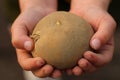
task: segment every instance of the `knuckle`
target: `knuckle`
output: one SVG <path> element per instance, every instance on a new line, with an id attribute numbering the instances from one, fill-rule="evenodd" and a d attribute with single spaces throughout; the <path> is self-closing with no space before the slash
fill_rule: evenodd
<path id="1" fill-rule="evenodd" d="M 27 71 L 28 71 L 32 70 L 32 66 L 30 66 L 27 64 L 26 64 L 23 62 L 19 60 L 18 61 L 18 62 L 22 68 L 23 69 Z"/>
<path id="2" fill-rule="evenodd" d="M 111 28 L 114 30 L 116 27 L 117 23 L 115 19 L 111 16 L 105 21 L 109 21 L 107 22 L 110 23 Z"/>
<path id="3" fill-rule="evenodd" d="M 117 24 L 115 20 L 113 19 L 111 19 L 111 27 L 113 30 L 113 32 L 116 28 Z"/>
<path id="4" fill-rule="evenodd" d="M 21 66 L 24 70 L 29 71 L 33 68 L 30 67 L 25 65 L 21 65 Z"/>
<path id="5" fill-rule="evenodd" d="M 21 45 L 24 45 L 20 43 L 22 43 L 22 40 L 19 38 L 20 39 L 16 38 L 17 39 L 13 38 L 11 41 L 11 42 L 13 46 L 14 47 L 19 49 L 23 49 L 25 48 Z"/>
<path id="6" fill-rule="evenodd" d="M 112 24 L 115 28 L 117 24 L 117 23 L 113 18 L 112 20 Z"/>
<path id="7" fill-rule="evenodd" d="M 16 47 L 17 47 L 17 46 L 19 42 L 17 39 L 12 39 L 12 41 L 11 41 L 13 46 Z"/>
<path id="8" fill-rule="evenodd" d="M 23 69 L 27 71 L 30 71 L 31 69 L 31 67 L 29 67 L 23 66 Z"/>

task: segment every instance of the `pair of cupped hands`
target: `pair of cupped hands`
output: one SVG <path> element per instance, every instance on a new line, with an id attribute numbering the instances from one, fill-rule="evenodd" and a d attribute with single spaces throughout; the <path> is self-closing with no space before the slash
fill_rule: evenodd
<path id="1" fill-rule="evenodd" d="M 85 2 L 83 2 L 83 5 L 78 2 L 75 2 L 75 0 L 73 0 L 71 4 L 71 7 L 69 12 L 77 15 L 83 18 L 93 26 L 94 32 L 95 32 L 90 41 L 90 46 L 96 51 L 94 52 L 90 51 L 86 51 L 83 56 L 83 58 L 79 59 L 77 65 L 74 67 L 75 68 L 63 70 L 69 75 L 73 75 L 71 74 L 78 76 L 86 72 L 93 72 L 111 61 L 113 56 L 114 47 L 114 43 L 113 36 L 116 24 L 116 23 L 110 14 L 107 12 L 108 6 L 98 6 L 97 4 L 95 5 L 85 5 L 84 6 Z M 61 76 L 63 71 L 60 70 L 53 67 L 45 62 L 42 58 L 38 57 L 34 58 L 32 57 L 30 51 L 33 50 L 34 46 L 33 40 L 29 37 L 38 21 L 50 13 L 56 11 L 57 7 L 56 3 L 48 0 L 49 2 L 44 5 L 43 4 L 38 7 L 38 6 L 26 7 L 24 3 L 24 5 L 21 4 L 21 12 L 14 22 L 11 28 L 12 38 L 12 43 L 16 50 L 18 61 L 20 65 L 23 69 L 28 71 L 32 71 L 35 76 L 40 77 L 51 77 L 56 78 Z"/>

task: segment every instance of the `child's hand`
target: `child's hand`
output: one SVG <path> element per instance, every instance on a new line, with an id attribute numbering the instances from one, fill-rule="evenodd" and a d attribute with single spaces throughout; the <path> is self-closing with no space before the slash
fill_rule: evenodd
<path id="1" fill-rule="evenodd" d="M 84 58 L 80 59 L 78 62 L 78 66 L 74 67 L 72 70 L 68 70 L 68 74 L 80 75 L 84 72 L 92 72 L 103 66 L 111 61 L 113 56 L 114 47 L 114 43 L 113 36 L 116 25 L 116 23 L 112 17 L 107 11 L 108 6 L 109 2 L 108 0 L 78 0 L 80 1 L 76 0 L 72 0 L 71 8 L 70 12 L 75 14 L 83 18 L 91 24 L 95 32 L 95 33 L 92 38 L 90 42 L 90 46 L 94 49 L 93 53 L 92 51 L 88 51 L 83 54 Z"/>

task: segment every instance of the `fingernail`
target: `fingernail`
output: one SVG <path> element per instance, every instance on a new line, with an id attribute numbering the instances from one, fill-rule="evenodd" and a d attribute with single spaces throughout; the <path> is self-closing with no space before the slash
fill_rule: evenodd
<path id="1" fill-rule="evenodd" d="M 99 39 L 94 39 L 92 42 L 92 48 L 96 50 L 100 47 L 101 44 Z"/>
<path id="2" fill-rule="evenodd" d="M 24 48 L 29 51 L 32 49 L 32 42 L 30 41 L 26 41 L 24 44 Z"/>
<path id="3" fill-rule="evenodd" d="M 39 66 L 41 66 L 45 63 L 41 61 L 38 61 L 35 63 Z"/>
<path id="4" fill-rule="evenodd" d="M 80 66 L 83 67 L 87 67 L 87 63 L 86 63 L 83 61 L 81 61 Z"/>

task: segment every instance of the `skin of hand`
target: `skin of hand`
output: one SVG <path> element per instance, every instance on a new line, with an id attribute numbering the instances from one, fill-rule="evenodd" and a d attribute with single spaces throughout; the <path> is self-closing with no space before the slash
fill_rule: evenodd
<path id="1" fill-rule="evenodd" d="M 17 58 L 20 65 L 23 69 L 28 71 L 32 71 L 35 76 L 40 77 L 45 77 L 49 76 L 53 77 L 57 77 L 61 75 L 61 72 L 59 70 L 53 69 L 54 68 L 50 65 L 46 64 L 44 60 L 43 59 L 39 57 L 35 58 L 32 57 L 30 51 L 34 48 L 34 44 L 32 40 L 29 36 L 32 32 L 34 27 L 38 22 L 40 19 L 52 12 L 57 10 L 57 1 L 55 0 L 50 1 L 52 0 L 20 0 L 19 3 L 20 1 L 20 6 L 21 12 L 19 16 L 17 17 L 13 24 L 11 28 L 12 38 L 12 43 L 15 48 L 16 48 Z"/>
<path id="2" fill-rule="evenodd" d="M 65 71 L 70 75 L 73 74 L 77 76 L 77 75 L 81 75 L 84 71 L 87 72 L 92 72 L 94 71 L 101 66 L 102 66 L 110 61 L 112 58 L 114 46 L 114 42 L 112 38 L 116 23 L 115 22 L 111 16 L 107 13 L 107 9 L 109 2 L 110 1 L 106 0 L 107 1 L 103 3 L 107 5 L 104 8 L 104 6 L 100 4 L 103 0 L 97 0 L 94 3 L 95 0 L 72 0 L 71 4 L 71 8 L 70 12 L 82 17 L 88 21 L 93 27 L 93 28 L 95 31 L 95 33 L 91 40 L 90 44 L 92 48 L 96 50 L 96 52 L 93 52 L 89 51 L 85 52 L 84 57 L 78 61 L 78 66 L 76 66 L 72 69 L 69 69 Z M 32 0 L 31 1 L 25 0 L 20 0 L 20 3 L 21 13 L 18 17 L 14 22 L 11 29 L 12 35 L 12 43 L 13 45 L 16 49 L 18 60 L 19 63 L 23 69 L 30 71 L 32 71 L 35 76 L 40 77 L 45 77 L 49 76 L 55 78 L 61 76 L 62 72 L 62 71 L 55 69 L 50 65 L 44 63 L 46 62 L 41 58 L 33 58 L 29 52 L 30 51 L 33 49 L 34 45 L 33 41 L 27 36 L 30 35 L 32 32 L 34 27 L 41 18 L 54 11 L 56 11 L 57 7 L 57 1 L 55 0 L 34 0 L 34 4 Z M 95 54 L 98 53 L 100 54 Z"/>
<path id="3" fill-rule="evenodd" d="M 107 12 L 109 3 L 110 3 L 110 0 L 72 0 L 71 4 L 71 8 L 70 12 L 75 14 L 83 18 L 91 24 L 95 32 L 95 33 L 91 39 L 90 42 L 90 46 L 94 49 L 93 53 L 92 51 L 86 51 L 83 56 L 83 58 L 78 61 L 78 66 L 74 67 L 72 70 L 68 70 L 68 74 L 80 75 L 84 72 L 92 72 L 103 66 L 111 61 L 112 59 L 113 54 L 114 50 L 114 41 L 113 37 L 116 26 L 116 22 L 115 21 L 109 13 Z"/>

